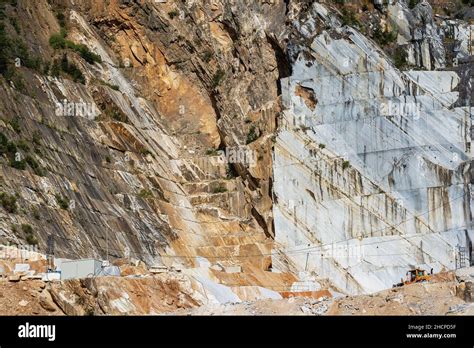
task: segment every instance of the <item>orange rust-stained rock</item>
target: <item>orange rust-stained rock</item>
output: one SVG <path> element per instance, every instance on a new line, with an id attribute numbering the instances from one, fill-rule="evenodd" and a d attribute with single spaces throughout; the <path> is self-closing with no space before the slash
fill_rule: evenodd
<path id="1" fill-rule="evenodd" d="M 312 89 L 300 86 L 297 86 L 295 92 L 296 95 L 302 98 L 306 105 L 306 106 L 312 110 L 314 110 L 316 106 L 318 101 L 317 100 L 313 90 Z"/>
<path id="2" fill-rule="evenodd" d="M 439 282 L 454 281 L 455 279 L 455 274 L 452 272 L 443 272 L 439 273 L 436 273 L 432 275 L 431 276 L 430 282 Z"/>

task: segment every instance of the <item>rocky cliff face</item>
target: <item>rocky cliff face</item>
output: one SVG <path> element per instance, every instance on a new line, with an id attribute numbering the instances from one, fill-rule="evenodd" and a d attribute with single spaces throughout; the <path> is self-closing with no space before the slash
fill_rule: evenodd
<path id="1" fill-rule="evenodd" d="M 470 160 L 472 24 L 466 19 L 435 15 L 446 5 L 399 1 L 391 5 L 368 2 L 242 1 L 67 1 L 0 1 L 2 13 L 0 71 L 1 182 L 0 237 L 3 243 L 34 244 L 45 252 L 48 236 L 54 236 L 56 257 L 136 258 L 152 264 L 204 269 L 226 285 L 249 284 L 284 290 L 309 279 L 310 288 L 328 284 L 341 292 L 369 292 L 389 287 L 412 265 L 453 268 L 452 246 L 467 243 L 470 232 Z M 361 246 L 368 255 L 349 259 L 346 253 L 321 257 L 321 248 L 332 243 Z M 226 267 L 238 267 L 238 273 L 226 273 Z"/>
<path id="2" fill-rule="evenodd" d="M 327 9 L 318 3 L 314 3 L 304 21 L 296 19 L 294 35 L 303 42 L 293 47 L 292 76 L 282 79 L 284 112 L 275 148 L 274 172 L 276 201 L 274 208 L 277 243 L 287 246 L 292 263 L 291 267 L 278 262 L 281 268 L 311 273 L 318 278 L 329 278 L 335 286 L 345 292 L 358 293 L 372 292 L 386 288 L 409 267 L 418 266 L 436 271 L 455 268 L 456 245 L 468 246 L 473 237 L 471 229 L 470 165 L 471 155 L 471 124 L 470 103 L 458 104 L 460 76 L 452 71 L 436 70 L 445 66 L 445 50 L 442 44 L 440 30 L 434 22 L 431 7 L 426 1 L 411 10 L 402 2 L 388 8 L 389 17 L 398 16 L 410 19 L 399 24 L 398 41 L 405 43 L 406 63 L 426 70 L 396 68 L 386 54 L 372 41 L 353 28 L 340 25 L 336 19 L 330 20 Z M 332 27 L 321 30 L 328 23 L 335 23 Z"/>
<path id="3" fill-rule="evenodd" d="M 13 209 L 2 209 L 2 237 L 4 241 L 23 244 L 28 239 L 45 251 L 48 236 L 54 236 L 56 256 L 72 258 L 90 256 L 115 258 L 132 257 L 154 264 L 199 266 L 200 256 L 212 263 L 239 265 L 246 274 L 228 282 L 235 283 L 267 273 L 274 234 L 271 215 L 271 135 L 275 129 L 275 116 L 278 111 L 278 85 L 279 71 L 275 37 L 265 35 L 265 28 L 276 34 L 284 21 L 285 6 L 253 5 L 216 3 L 212 6 L 153 1 L 71 2 L 21 1 L 16 3 L 2 3 L 6 16 L 13 18 L 12 22 L 4 21 L 4 31 L 11 54 L 7 55 L 1 97 L 2 129 L 6 145 L 14 143 L 15 149 L 4 153 L 2 180 L 5 200 L 17 201 Z M 28 53 L 16 64 L 16 43 L 22 39 Z M 26 58 L 36 62 L 25 67 Z"/>

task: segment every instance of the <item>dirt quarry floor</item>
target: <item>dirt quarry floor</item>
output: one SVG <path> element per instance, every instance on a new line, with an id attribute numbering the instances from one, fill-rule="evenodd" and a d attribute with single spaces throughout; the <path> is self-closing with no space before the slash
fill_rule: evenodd
<path id="1" fill-rule="evenodd" d="M 331 297 L 327 296 L 315 297 L 294 297 L 278 299 L 268 299 L 235 303 L 209 304 L 194 285 L 181 274 L 162 274 L 144 278 L 107 277 L 46 283 L 40 280 L 22 280 L 14 281 L 7 279 L 0 280 L 0 314 L 5 315 L 189 315 L 474 315 L 474 302 L 472 302 L 472 283 L 474 279 L 474 267 L 436 275 L 431 281 L 403 286 L 368 295 Z"/>
<path id="2" fill-rule="evenodd" d="M 474 304 L 465 302 L 460 298 L 456 296 L 456 282 L 444 282 L 442 283 L 420 283 L 392 289 L 388 290 L 372 295 L 349 297 L 335 301 L 331 307 L 327 314 L 384 315 L 417 315 L 474 314 Z"/>
<path id="3" fill-rule="evenodd" d="M 400 288 L 392 289 L 370 295 L 351 296 L 334 299 L 316 299 L 299 297 L 277 300 L 264 300 L 234 304 L 227 304 L 210 307 L 201 307 L 189 310 L 180 311 L 176 314 L 197 315 L 447 315 L 451 314 L 464 315 L 474 315 L 474 303 L 468 303 L 456 296 L 456 282 L 444 282 L 442 283 L 422 283 L 410 285 Z"/>
<path id="4" fill-rule="evenodd" d="M 61 313 L 56 306 L 44 306 L 41 304 L 46 302 L 44 297 L 48 295 L 42 295 L 46 285 L 43 281 L 31 281 L 19 283 L 0 281 L 0 315 L 60 315 Z"/>

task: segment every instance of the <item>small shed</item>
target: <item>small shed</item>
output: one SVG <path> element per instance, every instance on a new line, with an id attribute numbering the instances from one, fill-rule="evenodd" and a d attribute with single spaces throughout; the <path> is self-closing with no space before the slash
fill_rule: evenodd
<path id="1" fill-rule="evenodd" d="M 95 259 L 78 259 L 80 260 L 63 261 L 61 264 L 61 280 L 73 279 L 82 278 L 86 278 L 96 276 L 100 274 L 102 269 L 102 261 Z"/>

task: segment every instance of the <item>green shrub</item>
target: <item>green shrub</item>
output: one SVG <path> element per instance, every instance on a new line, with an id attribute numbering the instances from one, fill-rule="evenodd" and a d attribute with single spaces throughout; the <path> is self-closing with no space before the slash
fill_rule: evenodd
<path id="1" fill-rule="evenodd" d="M 16 133 L 21 133 L 21 129 L 19 121 L 19 118 L 16 117 L 9 121 L 9 123 L 10 125 Z"/>
<path id="2" fill-rule="evenodd" d="M 10 161 L 10 166 L 11 166 L 18 169 L 24 169 L 24 162 L 20 161 L 16 161 L 17 146 L 12 142 L 8 141 L 8 138 L 2 133 L 0 133 L 0 155 L 5 154 L 6 154 Z"/>
<path id="3" fill-rule="evenodd" d="M 41 167 L 35 159 L 29 155 L 27 155 L 25 159 L 25 161 L 33 170 L 36 175 L 41 176 L 45 176 L 46 174 L 46 173 L 45 169 Z"/>
<path id="4" fill-rule="evenodd" d="M 149 149 L 143 148 L 139 150 L 140 154 L 141 154 L 146 157 L 146 156 L 151 155 L 154 159 L 154 156 L 152 152 Z"/>
<path id="5" fill-rule="evenodd" d="M 32 245 L 36 245 L 38 244 L 38 240 L 36 238 L 33 233 L 33 228 L 28 224 L 22 224 L 21 227 L 22 231 L 25 236 L 25 240 L 26 240 L 28 244 Z"/>
<path id="6" fill-rule="evenodd" d="M 231 164 L 228 164 L 226 170 L 226 178 L 229 179 L 237 178 L 238 174 L 235 170 Z"/>
<path id="7" fill-rule="evenodd" d="M 55 194 L 56 202 L 57 202 L 61 209 L 67 210 L 69 207 L 69 199 L 58 194 Z"/>
<path id="8" fill-rule="evenodd" d="M 14 157 L 17 151 L 17 149 L 16 145 L 12 142 L 8 142 L 7 145 L 7 153 L 10 157 Z"/>
<path id="9" fill-rule="evenodd" d="M 219 155 L 219 151 L 217 149 L 211 148 L 206 151 L 206 155 L 211 156 L 217 156 Z"/>
<path id="10" fill-rule="evenodd" d="M 50 36 L 49 43 L 52 48 L 57 49 L 62 49 L 66 48 L 66 40 L 62 33 L 55 33 Z"/>
<path id="11" fill-rule="evenodd" d="M 41 133 L 38 131 L 34 131 L 32 137 L 32 142 L 36 145 L 41 145 Z"/>
<path id="12" fill-rule="evenodd" d="M 375 41 L 381 46 L 386 46 L 396 41 L 398 34 L 396 30 L 390 31 L 383 31 L 379 28 L 377 27 L 374 31 L 372 36 Z"/>
<path id="13" fill-rule="evenodd" d="M 168 11 L 168 16 L 172 19 L 173 19 L 180 14 L 179 13 L 177 10 L 173 10 L 169 12 Z"/>
<path id="14" fill-rule="evenodd" d="M 64 49 L 69 48 L 76 52 L 85 60 L 89 63 L 92 64 L 96 62 L 102 62 L 101 57 L 97 54 L 93 52 L 86 46 L 82 44 L 76 44 L 71 41 L 66 39 L 66 33 L 63 29 L 60 33 L 52 34 L 49 40 L 49 44 L 55 49 Z"/>
<path id="15" fill-rule="evenodd" d="M 41 58 L 35 56 L 31 56 L 26 45 L 21 38 L 10 39 L 10 51 L 11 57 L 14 61 L 16 58 L 20 58 L 21 65 L 26 67 L 32 69 L 39 71 L 41 70 L 41 65 L 42 63 Z"/>
<path id="16" fill-rule="evenodd" d="M 19 58 L 22 66 L 40 71 L 41 63 L 41 59 L 37 57 L 31 56 L 23 40 L 19 38 L 10 38 L 6 32 L 4 23 L 0 23 L 0 73 L 9 80 L 15 75 L 15 69 L 13 68 L 16 58 Z"/>
<path id="17" fill-rule="evenodd" d="M 66 54 L 64 54 L 59 64 L 59 69 L 70 76 L 72 78 L 74 82 L 78 82 L 84 84 L 85 84 L 85 78 L 81 71 L 80 70 L 74 63 L 71 62 L 70 63 Z"/>
<path id="18" fill-rule="evenodd" d="M 408 57 L 406 51 L 401 47 L 397 47 L 397 48 L 394 53 L 393 58 L 395 66 L 399 69 L 402 69 L 406 67 Z"/>
<path id="19" fill-rule="evenodd" d="M 56 12 L 56 17 L 61 28 L 64 28 L 66 24 L 65 17 L 65 15 L 61 12 L 57 13 Z"/>
<path id="20" fill-rule="evenodd" d="M 25 152 L 29 152 L 30 149 L 28 143 L 23 139 L 22 139 L 18 141 L 17 146 L 17 147 Z"/>
<path id="21" fill-rule="evenodd" d="M 144 199 L 151 198 L 153 197 L 153 195 L 151 191 L 147 189 L 141 189 L 138 195 L 140 197 Z"/>
<path id="22" fill-rule="evenodd" d="M 122 112 L 116 107 L 110 107 L 105 110 L 106 115 L 119 122 L 127 123 L 129 122 L 128 117 L 127 115 Z"/>
<path id="23" fill-rule="evenodd" d="M 212 52 L 208 50 L 204 52 L 203 56 L 203 60 L 207 63 L 212 59 Z"/>
<path id="24" fill-rule="evenodd" d="M 21 170 L 25 170 L 26 168 L 26 162 L 23 160 L 18 161 L 13 159 L 14 160 L 10 160 L 10 166 L 16 169 Z"/>
<path id="25" fill-rule="evenodd" d="M 350 163 L 349 161 L 345 160 L 342 165 L 342 168 L 345 169 L 349 167 Z"/>
<path id="26" fill-rule="evenodd" d="M 341 12 L 342 12 L 342 23 L 343 25 L 354 26 L 360 26 L 360 24 L 356 17 L 354 12 L 346 8 L 343 8 Z"/>
<path id="27" fill-rule="evenodd" d="M 214 194 L 227 192 L 228 191 L 226 187 L 222 185 L 218 185 L 220 186 L 214 188 L 212 191 Z"/>
<path id="28" fill-rule="evenodd" d="M 37 245 L 38 243 L 38 241 L 35 236 L 31 235 L 27 235 L 26 238 L 27 243 L 31 245 Z"/>
<path id="29" fill-rule="evenodd" d="M 256 128 L 253 124 L 250 128 L 249 133 L 247 135 L 246 144 L 249 144 L 255 141 L 258 137 L 258 135 L 256 133 Z"/>
<path id="30" fill-rule="evenodd" d="M 86 46 L 82 44 L 75 44 L 69 41 L 66 41 L 68 48 L 70 48 L 77 52 L 80 56 L 90 64 L 92 64 L 96 62 L 101 63 L 102 61 L 101 57 L 97 54 L 93 52 Z"/>
<path id="31" fill-rule="evenodd" d="M 0 202 L 2 206 L 8 213 L 15 214 L 17 211 L 17 199 L 14 195 L 10 195 L 2 192 L 0 192 Z"/>
<path id="32" fill-rule="evenodd" d="M 15 17 L 10 17 L 9 19 L 11 24 L 14 28 L 17 34 L 20 34 L 20 27 L 18 21 L 19 20 Z"/>
<path id="33" fill-rule="evenodd" d="M 22 223 L 21 228 L 23 232 L 23 233 L 28 234 L 32 234 L 33 232 L 32 226 L 27 224 L 23 224 Z"/>
<path id="34" fill-rule="evenodd" d="M 44 75 L 48 75 L 50 72 L 50 64 L 49 62 L 45 62 L 43 66 L 43 73 Z"/>
<path id="35" fill-rule="evenodd" d="M 10 41 L 7 36 L 5 30 L 4 24 L 0 22 L 0 74 L 4 75 L 7 71 L 8 67 L 8 63 L 11 58 L 10 53 L 9 55 L 10 45 Z"/>
<path id="36" fill-rule="evenodd" d="M 33 208 L 32 212 L 32 216 L 37 220 L 40 220 L 41 218 L 41 216 L 38 209 L 37 208 Z"/>
<path id="37" fill-rule="evenodd" d="M 223 70 L 219 69 L 214 75 L 213 77 L 212 84 L 213 88 L 214 88 L 218 87 L 225 75 L 225 73 Z"/>
<path id="38" fill-rule="evenodd" d="M 25 84 L 24 80 L 21 75 L 20 75 L 15 72 L 13 72 L 11 76 L 6 79 L 11 80 L 9 81 L 13 82 L 14 86 L 19 92 L 23 94 L 27 94 L 28 91 Z"/>
<path id="39" fill-rule="evenodd" d="M 410 9 L 412 9 L 421 1 L 419 0 L 409 0 L 409 1 L 408 5 Z"/>
<path id="40" fill-rule="evenodd" d="M 50 72 L 51 76 L 55 77 L 59 77 L 61 71 L 60 67 L 59 62 L 58 60 L 54 60 L 52 63 L 50 68 Z"/>
<path id="41" fill-rule="evenodd" d="M 120 89 L 118 85 L 114 85 L 109 83 L 102 80 L 100 82 L 101 84 L 110 88 L 114 90 L 119 91 Z"/>
<path id="42" fill-rule="evenodd" d="M 1 132 L 0 133 L 0 155 L 7 153 L 8 142 L 8 138 Z"/>

